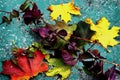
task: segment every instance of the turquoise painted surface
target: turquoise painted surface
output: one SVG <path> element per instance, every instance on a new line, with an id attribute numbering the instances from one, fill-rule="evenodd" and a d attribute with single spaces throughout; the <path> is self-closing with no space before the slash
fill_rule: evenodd
<path id="1" fill-rule="evenodd" d="M 82 15 L 83 16 L 76 17 L 72 17 L 72 19 L 71 23 L 75 23 L 79 21 L 79 20 L 83 20 L 87 17 L 91 18 L 95 21 L 99 19 L 104 16 L 111 22 L 111 26 L 114 25 L 120 26 L 120 0 L 75 0 L 75 5 L 79 7 L 80 7 Z M 1 65 L 2 61 L 3 61 L 10 58 L 12 56 L 11 53 L 11 49 L 13 45 L 12 42 L 13 40 L 17 46 L 23 48 L 28 46 L 31 45 L 32 42 L 36 40 L 29 32 L 30 28 L 27 26 L 18 21 L 14 20 L 11 24 L 11 25 L 6 26 L 5 24 L 1 25 L 0 26 L 0 71 L 2 71 L 2 67 L 1 69 L 2 63 Z M 44 16 L 48 23 L 53 22 L 50 20 L 49 13 L 46 9 L 51 4 L 56 4 L 63 3 L 71 1 L 72 0 L 32 0 L 35 1 L 41 10 L 44 15 Z M 99 49 L 103 56 L 108 57 L 106 58 L 110 61 L 113 61 L 117 63 L 120 63 L 120 45 L 118 45 L 112 48 L 108 48 L 111 50 L 110 54 L 106 54 L 105 50 L 103 49 L 99 46 L 95 46 L 94 48 L 99 48 Z M 0 10 L 11 11 L 13 10 L 11 9 L 18 9 L 20 5 L 20 4 L 24 2 L 24 0 L 0 0 Z M 82 71 L 80 72 L 73 68 L 72 73 L 68 80 L 93 80 L 93 78 L 89 76 L 88 76 Z M 39 80 L 55 80 L 58 78 L 56 77 L 44 77 L 44 74 L 40 74 L 40 75 L 32 79 Z M 8 77 L 4 75 L 0 75 L 0 80 L 9 80 L 9 78 Z M 106 64 L 105 66 L 105 70 L 106 69 L 112 65 Z M 7 15 L 8 14 L 0 13 L 0 19 L 3 15 Z M 77 66 L 81 67 L 81 64 L 77 64 Z M 119 76 L 117 79 L 118 80 L 120 80 Z M 1 18 L 0 20 L 1 22 Z"/>

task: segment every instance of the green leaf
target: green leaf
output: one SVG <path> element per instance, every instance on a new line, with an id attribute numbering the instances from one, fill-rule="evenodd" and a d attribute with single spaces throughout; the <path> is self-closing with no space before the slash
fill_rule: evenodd
<path id="1" fill-rule="evenodd" d="M 59 28 L 63 28 L 67 26 L 67 24 L 63 21 L 57 21 L 56 19 L 56 24 L 57 30 Z"/>
<path id="2" fill-rule="evenodd" d="M 77 28 L 74 32 L 73 35 L 80 38 L 89 40 L 95 33 L 95 31 L 92 31 L 90 28 L 90 24 L 88 24 L 85 22 L 84 21 L 80 21 L 79 23 L 78 21 Z M 84 46 L 86 42 L 87 41 L 81 40 L 76 40 L 79 46 Z"/>
<path id="3" fill-rule="evenodd" d="M 67 42 L 59 37 L 57 37 L 57 41 L 54 46 L 53 49 L 59 49 L 59 50 L 63 49 L 65 45 Z"/>
<path id="4" fill-rule="evenodd" d="M 32 49 L 33 51 L 37 49 L 40 49 L 38 50 L 42 51 L 43 54 L 48 54 L 48 51 L 45 50 L 40 43 L 36 42 L 35 41 L 32 45 L 31 51 Z"/>
<path id="5" fill-rule="evenodd" d="M 72 24 L 72 25 L 62 28 L 67 31 L 67 37 L 66 35 L 65 40 L 69 40 L 74 31 L 76 30 L 77 26 L 76 24 Z"/>
<path id="6" fill-rule="evenodd" d="M 65 35 L 64 37 L 58 34 L 60 36 L 57 36 L 57 40 L 54 46 L 51 47 L 54 49 L 60 49 L 58 50 L 63 49 L 67 42 L 70 38 L 73 33 L 73 31 L 75 31 L 77 27 L 77 25 L 76 24 L 68 25 L 63 21 L 56 21 L 56 23 L 53 27 L 52 25 L 53 29 L 53 30 L 57 30 L 58 33 L 60 30 L 65 30 L 67 33 L 66 37 Z M 51 26 L 50 25 L 50 27 L 51 27 Z"/>
<path id="7" fill-rule="evenodd" d="M 85 67 L 83 67 L 84 72 L 88 75 L 94 75 Z"/>
<path id="8" fill-rule="evenodd" d="M 56 28 L 58 31 L 61 30 L 66 30 L 67 34 L 68 35 L 63 38 L 68 41 L 73 33 L 73 31 L 75 31 L 77 27 L 77 25 L 76 24 L 68 25 L 64 22 L 62 21 L 56 21 Z"/>
<path id="9" fill-rule="evenodd" d="M 50 65 L 54 67 L 47 71 L 49 72 L 46 72 L 46 75 L 49 76 L 61 75 L 62 76 L 62 80 L 63 80 L 68 77 L 69 77 L 69 76 L 71 72 L 71 66 L 65 64 L 61 59 L 52 58 L 48 59 L 49 66 Z"/>
<path id="10" fill-rule="evenodd" d="M 10 14 L 10 19 L 14 18 L 19 17 L 19 11 L 15 10 L 13 10 Z"/>
<path id="11" fill-rule="evenodd" d="M 85 38 L 90 39 L 93 35 L 95 32 L 90 29 L 90 24 L 85 23 L 87 22 L 81 21 L 79 22 L 78 22 L 76 31 L 74 32 L 74 36 L 75 35 L 81 38 Z"/>
<path id="12" fill-rule="evenodd" d="M 2 19 L 2 23 L 5 23 L 10 24 L 11 21 L 5 16 L 3 16 Z"/>
<path id="13" fill-rule="evenodd" d="M 24 11 L 28 8 L 30 7 L 31 0 L 30 2 L 30 0 L 26 0 L 20 7 L 20 10 Z"/>

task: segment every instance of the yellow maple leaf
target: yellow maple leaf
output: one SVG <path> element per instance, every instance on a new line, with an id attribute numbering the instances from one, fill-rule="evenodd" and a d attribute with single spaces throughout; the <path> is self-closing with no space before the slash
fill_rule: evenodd
<path id="1" fill-rule="evenodd" d="M 71 15 L 69 14 L 80 15 L 81 15 L 80 11 L 78 7 L 74 6 L 74 1 L 73 3 L 74 0 L 73 1 L 65 4 L 56 5 L 52 5 L 48 7 L 48 10 L 52 12 L 50 15 L 52 20 L 57 20 L 58 17 L 61 16 L 61 20 L 63 20 L 67 23 L 70 19 L 71 21 Z"/>
<path id="2" fill-rule="evenodd" d="M 96 32 L 92 37 L 90 40 L 93 41 L 98 40 L 96 41 L 100 42 L 103 47 L 107 48 L 107 46 L 113 46 L 118 44 L 119 42 L 113 38 L 115 38 L 115 37 L 119 36 L 118 33 L 120 29 L 119 27 L 115 26 L 114 26 L 110 29 L 109 30 L 110 22 L 104 17 L 103 17 L 99 20 L 98 20 L 97 24 L 94 24 L 92 20 L 89 18 L 88 18 L 84 21 L 88 23 L 92 26 L 90 26 L 91 30 L 96 31 Z"/>

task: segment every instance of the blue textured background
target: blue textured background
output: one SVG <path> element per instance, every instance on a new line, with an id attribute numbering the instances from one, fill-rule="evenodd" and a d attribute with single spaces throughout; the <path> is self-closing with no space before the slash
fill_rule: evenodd
<path id="1" fill-rule="evenodd" d="M 83 16 L 76 17 L 72 17 L 72 19 L 71 23 L 75 23 L 79 21 L 79 20 L 83 20 L 87 17 L 92 18 L 95 22 L 103 16 L 105 16 L 111 22 L 111 26 L 114 25 L 120 26 L 120 0 L 75 0 L 75 5 L 79 7 L 80 7 L 82 15 Z M 16 42 L 14 43 L 19 47 L 24 48 L 30 45 L 31 45 L 32 42 L 36 40 L 34 38 L 29 32 L 30 28 L 28 27 L 16 20 L 14 20 L 11 24 L 11 25 L 6 26 L 6 24 L 4 24 L 0 25 L 0 71 L 2 71 L 1 65 L 2 67 L 2 61 L 3 61 L 10 58 L 11 56 L 11 49 L 13 45 L 12 42 Z M 47 21 L 48 22 L 52 22 L 50 19 L 49 15 L 49 11 L 46 10 L 48 6 L 52 4 L 56 4 L 63 3 L 71 1 L 72 0 L 34 0 L 32 1 L 36 2 L 39 7 L 44 15 L 44 17 Z M 103 56 L 108 57 L 106 58 L 110 61 L 113 61 L 117 63 L 120 63 L 120 45 L 118 45 L 109 49 L 111 50 L 110 54 L 107 54 L 106 51 L 99 46 L 95 46 L 94 48 L 99 48 L 99 49 Z M 0 10 L 11 11 L 13 10 L 11 9 L 18 9 L 20 5 L 20 4 L 24 2 L 24 0 L 0 0 Z M 74 68 L 73 67 L 72 74 L 68 80 L 93 80 L 93 78 L 89 76 L 86 75 L 83 71 L 79 72 Z M 36 80 L 54 80 L 58 77 L 44 77 L 44 74 L 42 74 L 34 78 Z M 10 79 L 6 76 L 0 74 L 0 80 L 8 80 Z M 0 11 L 0 19 L 3 15 L 7 15 L 8 14 L 2 13 Z M 112 65 L 106 64 L 105 67 L 106 70 L 108 68 Z M 118 80 L 120 80 L 119 76 L 117 79 Z M 78 66 L 82 65 L 80 64 L 76 65 Z M 0 20 L 1 22 L 1 18 Z M 81 68 L 80 66 L 79 68 Z"/>

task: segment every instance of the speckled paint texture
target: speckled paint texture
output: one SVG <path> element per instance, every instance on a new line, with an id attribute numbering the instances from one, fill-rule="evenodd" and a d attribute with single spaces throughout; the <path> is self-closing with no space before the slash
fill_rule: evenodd
<path id="1" fill-rule="evenodd" d="M 32 36 L 34 35 L 30 33 L 30 27 L 33 27 L 34 26 L 27 27 L 29 26 L 26 26 L 21 22 L 15 19 L 14 20 L 10 25 L 8 25 L 4 24 L 0 25 L 0 71 L 2 71 L 2 61 L 9 59 L 11 57 L 12 57 L 11 53 L 11 49 L 14 43 L 18 46 L 16 47 L 24 48 L 30 45 L 31 45 L 32 42 L 36 40 L 36 38 Z M 116 25 L 116 26 L 120 26 L 120 0 L 75 0 L 75 5 L 79 7 L 81 7 L 80 8 L 82 15 L 83 16 L 73 17 L 72 16 L 72 21 L 69 23 L 75 23 L 79 21 L 79 20 L 83 20 L 88 17 L 94 19 L 92 20 L 96 21 L 99 19 L 104 16 L 111 22 L 111 26 Z M 32 1 L 36 2 L 40 9 L 44 15 L 45 20 L 49 23 L 51 22 L 54 23 L 54 22 L 50 20 L 49 14 L 50 14 L 48 10 L 47 12 L 47 7 L 52 4 L 56 4 L 69 2 L 72 0 L 34 0 Z M 100 51 L 105 58 L 106 56 L 109 61 L 113 61 L 117 63 L 120 63 L 120 45 L 118 45 L 116 46 L 111 48 L 110 46 L 108 49 L 111 50 L 110 54 L 106 53 L 106 51 L 102 48 L 100 46 L 96 46 L 93 48 L 99 48 Z M 19 9 L 20 4 L 24 2 L 24 0 L 0 0 L 0 10 L 11 11 L 13 10 L 11 9 Z M 72 73 L 68 79 L 66 80 L 97 80 L 93 77 L 91 77 L 85 74 L 82 70 L 80 71 L 73 67 L 72 69 Z M 43 74 L 41 74 L 36 77 L 30 80 L 55 80 L 58 78 L 56 77 L 45 77 L 45 75 Z M 0 74 L 0 80 L 10 80 L 7 76 L 3 75 Z M 105 70 L 110 67 L 112 66 L 108 64 L 105 64 Z M 0 19 L 3 15 L 7 15 L 8 14 L 2 13 L 0 11 Z M 82 69 L 81 64 L 77 64 L 78 67 Z M 119 76 L 117 76 L 117 80 L 120 80 Z M 1 23 L 1 18 L 0 21 Z"/>

